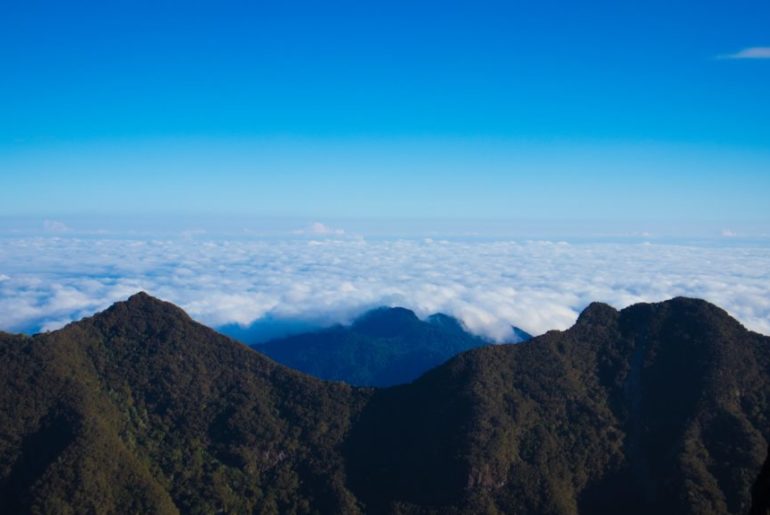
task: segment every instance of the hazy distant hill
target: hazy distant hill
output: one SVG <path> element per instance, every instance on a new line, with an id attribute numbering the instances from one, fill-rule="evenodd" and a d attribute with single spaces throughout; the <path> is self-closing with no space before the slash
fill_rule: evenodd
<path id="1" fill-rule="evenodd" d="M 258 345 L 253 348 L 283 364 L 323 379 L 344 381 L 353 385 L 376 386 L 388 386 L 412 381 L 428 370 L 461 352 L 491 343 L 467 332 L 458 320 L 443 314 L 435 314 L 423 322 L 412 311 L 402 308 L 380 308 L 368 312 L 359 318 L 350 326 L 339 326 L 282 338 Z"/>
<path id="2" fill-rule="evenodd" d="M 747 513 L 751 502 L 751 489 L 766 458 L 770 424 L 770 338 L 747 331 L 722 310 L 702 301 L 681 298 L 658 304 L 639 304 L 619 312 L 601 303 L 590 306 L 570 331 L 548 333 L 521 345 L 491 345 L 464 353 L 407 385 L 378 390 L 324 382 L 290 370 L 193 321 L 175 307 L 141 293 L 93 317 L 48 334 L 31 337 L 0 335 L 0 504 L 7 513 L 217 513 Z"/>

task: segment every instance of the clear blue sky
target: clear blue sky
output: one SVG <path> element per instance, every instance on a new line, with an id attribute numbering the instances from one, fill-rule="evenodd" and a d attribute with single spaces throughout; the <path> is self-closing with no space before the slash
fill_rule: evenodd
<path id="1" fill-rule="evenodd" d="M 770 233 L 770 57 L 770 11 L 769 1 L 443 2 L 46 2 L 6 0 L 0 4 L 0 216 L 132 215 L 136 213 L 234 215 L 324 218 L 450 218 L 627 220 L 757 227 Z"/>

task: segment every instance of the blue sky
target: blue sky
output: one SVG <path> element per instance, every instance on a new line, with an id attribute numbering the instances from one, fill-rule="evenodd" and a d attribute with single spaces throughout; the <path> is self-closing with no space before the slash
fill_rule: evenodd
<path id="1" fill-rule="evenodd" d="M 703 233 L 734 232 L 757 236 L 770 234 L 770 49 L 770 3 L 757 1 L 705 2 L 370 2 L 7 2 L 0 4 L 0 218 L 130 217 L 136 214 L 351 220 L 380 219 L 585 221 L 598 227 L 620 222 L 635 230 L 700 227 Z"/>

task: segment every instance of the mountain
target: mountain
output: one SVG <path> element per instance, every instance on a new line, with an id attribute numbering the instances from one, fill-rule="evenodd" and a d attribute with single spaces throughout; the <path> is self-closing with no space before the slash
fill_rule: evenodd
<path id="1" fill-rule="evenodd" d="M 325 383 L 288 369 L 190 319 L 182 310 L 141 293 L 95 316 L 56 331 L 31 338 L 5 335 L 0 344 L 0 503 L 5 513 L 255 513 L 309 512 L 311 506 L 319 512 L 356 512 L 356 502 L 345 486 L 343 461 L 337 449 L 349 428 L 352 413 L 359 411 L 369 394 L 341 384 Z"/>
<path id="2" fill-rule="evenodd" d="M 531 334 L 518 327 L 514 326 L 512 327 L 513 333 L 513 340 L 509 343 L 519 343 L 531 340 L 533 337 Z"/>
<path id="3" fill-rule="evenodd" d="M 290 336 L 253 346 L 258 351 L 285 365 L 323 379 L 341 381 L 360 386 L 388 386 L 410 382 L 428 370 L 467 350 L 489 344 L 486 340 L 467 332 L 457 319 L 443 314 L 435 314 L 422 321 L 412 311 L 402 308 L 383 308 L 368 311 L 349 326 L 338 325 L 327 329 Z"/>
<path id="4" fill-rule="evenodd" d="M 602 303 L 589 306 L 567 332 L 552 331 L 525 344 L 484 347 L 461 355 L 409 385 L 376 392 L 346 440 L 346 455 L 352 491 L 368 506 L 404 512 L 428 506 L 438 512 L 560 513 L 747 513 L 751 501 L 750 490 L 765 457 L 770 427 L 770 338 L 747 331 L 722 310 L 701 300 L 677 298 L 660 304 L 638 304 L 619 312 Z"/>
<path id="5" fill-rule="evenodd" d="M 191 320 L 182 310 L 141 293 L 98 314 L 57 331 L 31 337 L 0 334 L 0 505 L 6 513 L 567 513 L 747 513 L 754 482 L 755 506 L 761 501 L 761 473 L 770 433 L 770 338 L 748 331 L 719 308 L 699 300 L 679 298 L 656 304 L 639 304 L 620 311 L 599 303 L 588 307 L 569 331 L 552 331 L 523 344 L 485 346 L 461 354 L 409 384 L 382 389 L 360 388 L 318 380 L 287 368 Z M 380 336 L 390 328 L 370 318 L 361 329 Z M 394 315 L 408 321 L 408 312 Z"/>
<path id="6" fill-rule="evenodd" d="M 766 460 L 752 490 L 752 507 L 750 513 L 752 515 L 770 515 L 770 451 Z"/>

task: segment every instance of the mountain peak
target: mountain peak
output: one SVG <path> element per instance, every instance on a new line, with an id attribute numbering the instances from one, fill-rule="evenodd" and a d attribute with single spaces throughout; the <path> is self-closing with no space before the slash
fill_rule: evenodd
<path id="1" fill-rule="evenodd" d="M 606 303 L 598 302 L 592 302 L 582 311 L 577 320 L 576 325 L 606 325 L 617 319 L 619 312 L 614 308 Z"/>
<path id="2" fill-rule="evenodd" d="M 400 307 L 381 307 L 372 310 L 364 314 L 354 321 L 352 326 L 354 330 L 367 334 L 384 337 L 393 336 L 400 334 L 405 326 L 419 324 L 420 320 L 413 311 Z"/>
<path id="3" fill-rule="evenodd" d="M 140 291 L 130 296 L 127 300 L 120 302 L 116 302 L 112 307 L 123 306 L 131 310 L 151 311 L 172 313 L 177 315 L 182 314 L 187 317 L 186 311 L 174 304 L 150 295 L 144 291 Z"/>
<path id="4" fill-rule="evenodd" d="M 664 312 L 671 316 L 677 317 L 682 320 L 698 320 L 702 323 L 708 322 L 712 323 L 719 322 L 725 324 L 740 324 L 734 319 L 723 309 L 703 299 L 679 296 L 671 299 L 656 303 L 642 303 L 631 305 L 621 311 L 632 318 L 643 317 L 652 312 Z"/>
<path id="5" fill-rule="evenodd" d="M 715 315 L 722 316 L 726 318 L 731 318 L 725 310 L 703 299 L 690 297 L 678 296 L 662 303 L 662 304 L 695 314 L 702 315 L 709 313 Z"/>
<path id="6" fill-rule="evenodd" d="M 443 313 L 436 313 L 429 316 L 425 321 L 429 323 L 447 330 L 465 332 L 466 330 L 461 321 L 454 317 Z"/>
<path id="7" fill-rule="evenodd" d="M 133 307 L 143 307 L 169 305 L 173 305 L 150 295 L 144 291 L 140 291 L 128 297 L 129 298 L 122 302 Z M 120 305 L 120 302 L 116 303 Z"/>
<path id="8" fill-rule="evenodd" d="M 118 327 L 122 327 L 132 333 L 138 332 L 148 334 L 167 330 L 169 327 L 193 322 L 184 310 L 173 304 L 159 299 L 142 291 L 130 296 L 127 300 L 117 302 L 105 310 L 95 315 L 91 320 L 104 329 L 109 328 L 113 330 Z"/>
<path id="9" fill-rule="evenodd" d="M 441 314 L 432 315 L 422 322 L 412 311 L 402 308 L 378 308 L 361 315 L 351 326 L 338 326 L 314 332 L 295 335 L 261 344 L 254 347 L 280 363 L 324 379 L 336 380 L 362 386 L 385 386 L 407 383 L 415 379 L 428 370 L 464 351 L 485 345 L 489 342 L 466 331 L 457 319 Z"/>
<path id="10" fill-rule="evenodd" d="M 151 300 L 160 300 L 150 295 L 146 291 L 142 290 L 128 297 L 127 302 L 135 302 Z"/>

